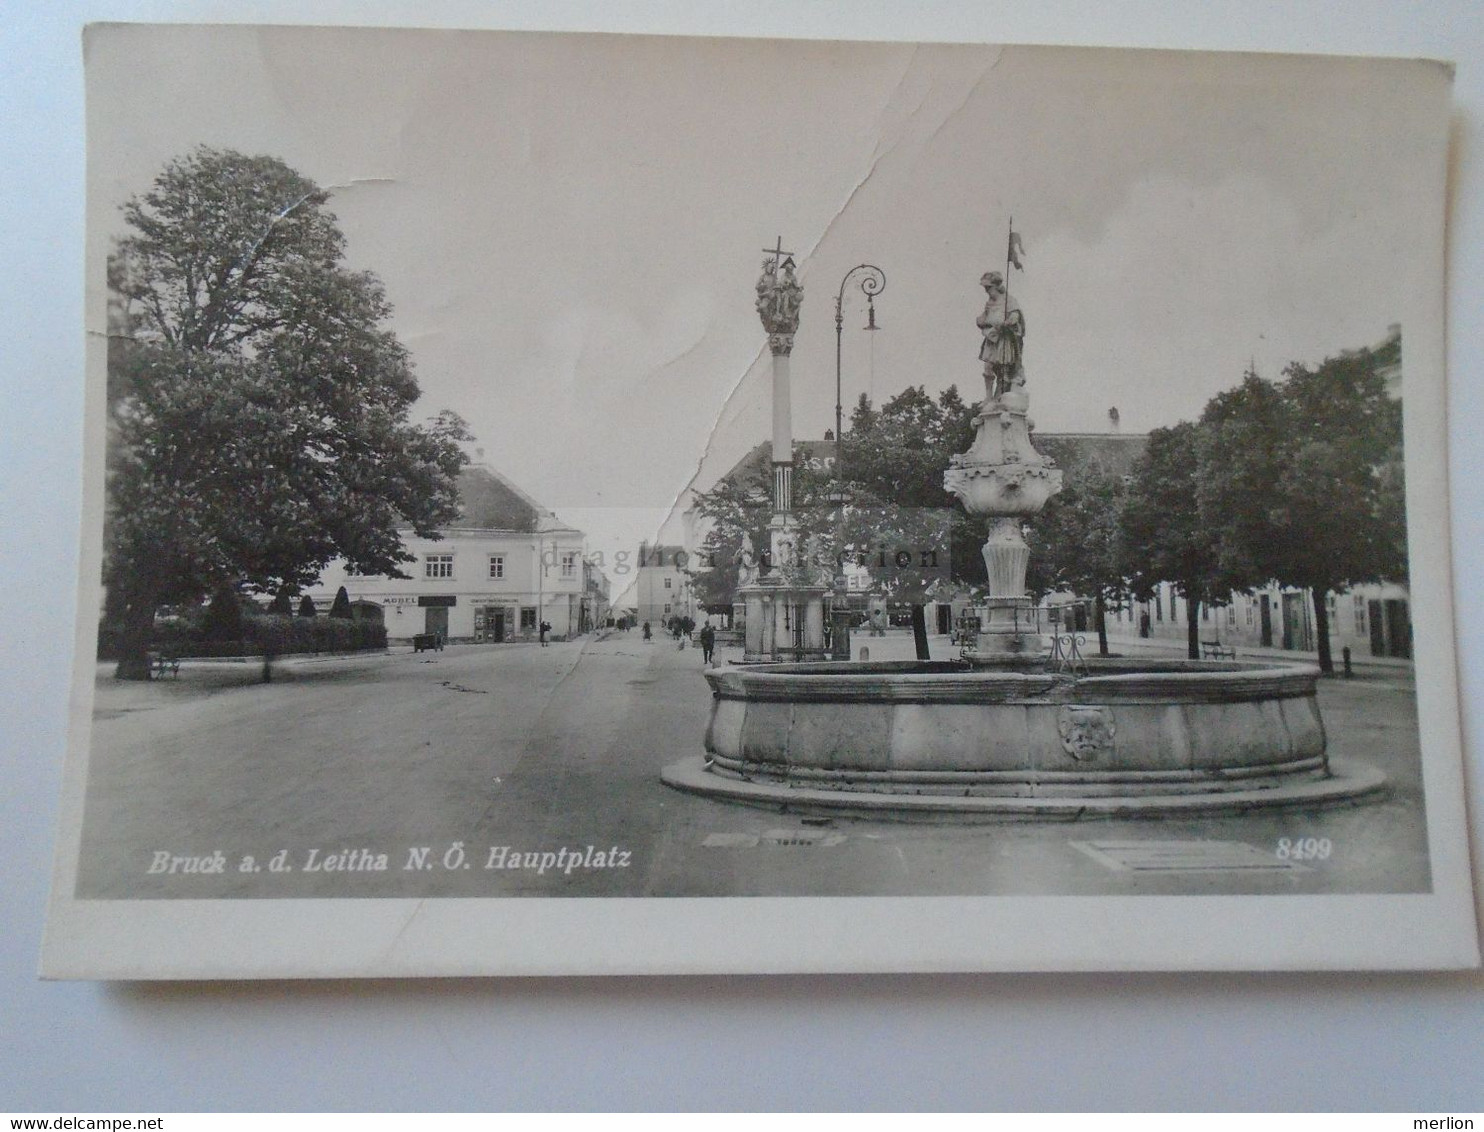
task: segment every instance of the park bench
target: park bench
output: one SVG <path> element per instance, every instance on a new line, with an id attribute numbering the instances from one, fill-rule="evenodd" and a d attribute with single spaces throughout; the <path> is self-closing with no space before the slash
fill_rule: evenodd
<path id="1" fill-rule="evenodd" d="M 1219 641 L 1202 641 L 1201 646 L 1204 659 L 1236 659 L 1236 651 L 1234 647 L 1224 645 Z"/>
<path id="2" fill-rule="evenodd" d="M 177 656 L 159 653 L 150 653 L 150 660 L 152 675 L 157 678 L 162 678 L 168 671 L 173 677 L 178 677 L 181 664 L 180 658 Z"/>
<path id="3" fill-rule="evenodd" d="M 414 652 L 420 652 L 426 650 L 443 651 L 443 642 L 441 634 L 433 633 L 431 634 L 418 634 L 413 636 Z"/>

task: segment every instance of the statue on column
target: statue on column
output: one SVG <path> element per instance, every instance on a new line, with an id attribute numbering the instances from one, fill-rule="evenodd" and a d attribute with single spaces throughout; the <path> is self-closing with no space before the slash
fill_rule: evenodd
<path id="1" fill-rule="evenodd" d="M 794 262 L 791 257 L 784 259 L 780 266 L 777 256 L 771 256 L 763 262 L 763 271 L 756 285 L 756 308 L 775 352 L 789 353 L 799 322 L 799 313 L 802 297 L 802 287 L 796 279 Z"/>
<path id="2" fill-rule="evenodd" d="M 980 357 L 983 362 L 987 399 L 992 402 L 1025 384 L 1022 360 L 1026 326 L 1022 310 L 1008 295 L 1004 278 L 998 271 L 990 271 L 980 279 L 987 296 L 985 308 L 975 321 L 983 336 Z"/>

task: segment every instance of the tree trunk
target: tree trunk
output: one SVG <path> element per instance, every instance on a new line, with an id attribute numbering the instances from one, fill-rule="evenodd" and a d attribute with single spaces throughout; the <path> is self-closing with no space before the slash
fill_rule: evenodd
<path id="1" fill-rule="evenodd" d="M 911 620 L 917 659 L 921 661 L 929 660 L 930 656 L 925 616 L 925 607 L 920 604 L 912 604 L 911 609 Z"/>
<path id="2" fill-rule="evenodd" d="M 1105 658 L 1110 656 L 1107 633 L 1106 612 L 1105 600 L 1100 592 L 1095 598 L 1094 612 L 1099 648 L 1099 656 Z"/>
<path id="3" fill-rule="evenodd" d="M 1320 587 L 1310 588 L 1311 599 L 1314 611 L 1319 668 L 1324 675 L 1334 675 L 1334 667 L 1330 644 L 1330 633 L 1327 603 L 1327 589 Z"/>
<path id="4" fill-rule="evenodd" d="M 150 680 L 152 676 L 149 649 L 152 639 L 156 606 L 152 595 L 145 595 L 128 602 L 123 617 L 119 659 L 114 678 L 121 680 Z"/>
<path id="5" fill-rule="evenodd" d="M 1187 596 L 1185 600 L 1187 619 L 1187 634 L 1188 656 L 1191 660 L 1201 660 L 1199 617 L 1200 603 L 1198 599 Z"/>

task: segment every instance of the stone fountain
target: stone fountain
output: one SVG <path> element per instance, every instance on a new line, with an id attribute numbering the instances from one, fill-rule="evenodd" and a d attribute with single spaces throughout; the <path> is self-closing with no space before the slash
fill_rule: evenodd
<path id="1" fill-rule="evenodd" d="M 662 780 L 677 789 L 757 806 L 894 818 L 1077 817 L 1165 815 L 1318 805 L 1355 799 L 1381 791 L 1385 778 L 1370 768 L 1331 758 L 1316 696 L 1317 666 L 1213 661 L 1085 658 L 1047 647 L 1024 587 L 1029 554 L 1021 529 L 1061 487 L 1062 472 L 1032 446 L 1023 360 L 1026 321 L 997 271 L 980 280 L 989 297 L 979 318 L 986 393 L 970 451 L 954 457 L 943 481 L 970 513 L 987 518 L 990 533 L 983 549 L 990 591 L 976 638 L 956 661 L 750 663 L 705 672 L 713 697 L 704 752 L 665 768 Z"/>

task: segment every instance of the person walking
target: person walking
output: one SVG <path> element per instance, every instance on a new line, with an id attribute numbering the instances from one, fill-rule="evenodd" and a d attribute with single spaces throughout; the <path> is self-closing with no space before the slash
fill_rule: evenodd
<path id="1" fill-rule="evenodd" d="M 715 631 L 709 621 L 700 629 L 700 640 L 703 652 L 703 663 L 709 667 L 713 662 L 715 641 Z"/>
<path id="2" fill-rule="evenodd" d="M 647 642 L 652 639 L 652 631 L 650 621 L 644 621 L 642 628 L 642 639 Z"/>
<path id="3" fill-rule="evenodd" d="M 543 620 L 539 626 L 539 639 L 541 647 L 548 647 L 548 642 L 547 637 L 551 629 L 550 623 Z"/>

